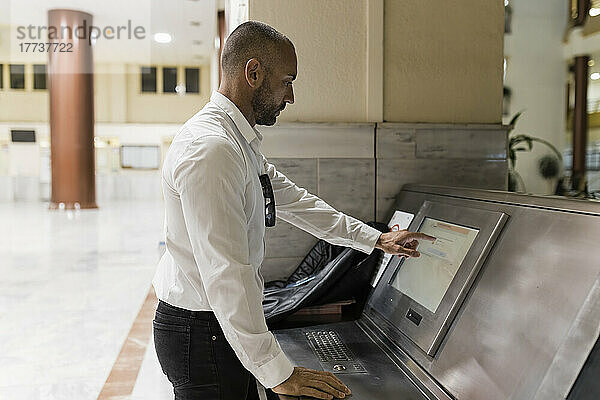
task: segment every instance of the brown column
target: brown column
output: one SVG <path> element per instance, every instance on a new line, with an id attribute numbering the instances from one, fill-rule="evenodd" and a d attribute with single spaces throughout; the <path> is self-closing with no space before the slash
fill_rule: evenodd
<path id="1" fill-rule="evenodd" d="M 588 129 L 587 97 L 588 77 L 588 68 L 589 56 L 585 55 L 576 57 L 574 62 L 575 92 L 575 101 L 573 117 L 573 157 L 572 180 L 572 189 L 579 191 L 584 191 L 586 186 L 585 178 L 586 172 L 586 156 Z"/>
<path id="2" fill-rule="evenodd" d="M 93 65 L 91 41 L 89 37 L 89 29 L 92 25 L 92 15 L 83 12 L 72 10 L 56 9 L 48 11 L 49 41 L 54 43 L 49 50 L 48 76 L 49 80 L 52 183 L 51 208 L 56 208 L 62 202 L 66 208 L 76 208 L 76 203 L 82 208 L 96 208 L 95 195 L 94 120 Z M 52 28 L 56 29 L 53 36 Z"/>
<path id="3" fill-rule="evenodd" d="M 591 0 L 571 0 L 571 17 L 573 26 L 582 26 L 585 24 L 591 4 Z"/>
<path id="4" fill-rule="evenodd" d="M 219 42 L 218 57 L 219 85 L 222 78 L 222 73 L 221 56 L 223 47 L 225 43 L 226 28 L 225 11 L 218 11 L 218 28 Z"/>

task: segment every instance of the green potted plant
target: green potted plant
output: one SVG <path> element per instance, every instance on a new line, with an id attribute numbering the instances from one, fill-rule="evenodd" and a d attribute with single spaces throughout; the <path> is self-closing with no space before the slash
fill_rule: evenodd
<path id="1" fill-rule="evenodd" d="M 509 162 L 508 175 L 508 190 L 515 192 L 520 191 L 525 192 L 526 190 L 524 182 L 522 178 L 515 168 L 516 164 L 517 153 L 524 151 L 532 151 L 534 142 L 540 143 L 551 149 L 553 153 L 552 155 L 546 155 L 540 158 L 538 162 L 538 171 L 544 179 L 553 179 L 559 177 L 562 172 L 563 159 L 561 154 L 554 145 L 543 139 L 524 134 L 511 135 L 518 120 L 524 112 L 522 110 L 513 116 L 509 124 L 508 132 L 509 136 L 508 153 Z"/>

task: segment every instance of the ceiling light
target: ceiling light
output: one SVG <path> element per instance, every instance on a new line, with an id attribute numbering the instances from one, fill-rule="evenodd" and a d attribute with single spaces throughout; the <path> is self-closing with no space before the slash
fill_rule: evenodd
<path id="1" fill-rule="evenodd" d="M 596 80 L 600 79 L 600 73 L 596 72 L 590 75 L 590 77 L 592 80 Z"/>
<path id="2" fill-rule="evenodd" d="M 163 44 L 170 43 L 172 40 L 172 36 L 168 33 L 156 33 L 153 36 L 155 42 Z"/>
<path id="3" fill-rule="evenodd" d="M 593 17 L 600 15 L 600 8 L 591 8 L 589 11 L 589 15 Z"/>

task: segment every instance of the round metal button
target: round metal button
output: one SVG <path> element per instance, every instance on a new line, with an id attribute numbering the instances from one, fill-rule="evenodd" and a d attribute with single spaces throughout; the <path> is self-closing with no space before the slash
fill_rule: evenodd
<path id="1" fill-rule="evenodd" d="M 212 340 L 215 341 L 217 339 L 216 336 L 212 336 Z"/>

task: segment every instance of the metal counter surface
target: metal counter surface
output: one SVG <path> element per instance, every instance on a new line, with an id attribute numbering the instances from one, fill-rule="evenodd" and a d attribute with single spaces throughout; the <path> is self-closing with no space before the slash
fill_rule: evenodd
<path id="1" fill-rule="evenodd" d="M 416 213 L 425 200 L 505 212 L 509 219 L 461 308 L 434 358 L 428 356 L 402 334 L 394 335 L 384 319 L 372 310 L 367 313 L 377 325 L 383 327 L 398 347 L 407 353 L 457 399 L 565 399 L 598 336 L 600 325 L 600 296 L 597 289 L 600 276 L 600 203 L 520 195 L 503 192 L 410 185 L 399 194 L 395 209 Z"/>
<path id="2" fill-rule="evenodd" d="M 508 220 L 496 241 L 434 357 L 429 356 L 406 336 L 391 327 L 389 322 L 373 308 L 375 302 L 369 301 L 360 320 L 355 323 L 365 330 L 348 339 L 360 349 L 359 357 L 369 360 L 371 380 L 360 380 L 360 374 L 340 376 L 355 392 L 352 398 L 411 399 L 447 399 L 518 400 L 522 399 L 549 400 L 567 398 L 600 334 L 600 203 L 576 200 L 522 195 L 505 192 L 413 185 L 406 185 L 398 196 L 394 209 L 417 214 L 424 201 L 502 212 L 508 215 Z M 312 368 L 321 368 L 301 330 L 275 332 L 284 350 L 296 364 Z M 402 380 L 403 392 L 387 387 L 387 382 Z M 365 331 L 376 340 L 376 344 L 370 342 Z M 383 391 L 384 395 L 376 395 L 375 389 Z M 363 391 L 355 390 L 367 382 Z M 360 332 L 353 329 L 338 333 Z M 590 398 L 600 398 L 599 392 Z"/>
<path id="3" fill-rule="evenodd" d="M 319 325 L 318 330 L 335 330 L 365 368 L 368 373 L 354 374 L 341 374 L 337 376 L 352 390 L 352 395 L 345 398 L 358 400 L 375 398 L 383 400 L 391 399 L 416 400 L 427 400 L 428 398 L 422 391 L 418 389 L 404 372 L 376 345 L 366 335 L 355 322 L 343 322 L 334 324 Z M 304 330 L 300 328 L 276 331 L 275 335 L 286 354 L 294 364 L 307 368 L 322 369 L 309 344 L 304 334 Z"/>

